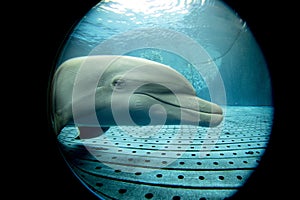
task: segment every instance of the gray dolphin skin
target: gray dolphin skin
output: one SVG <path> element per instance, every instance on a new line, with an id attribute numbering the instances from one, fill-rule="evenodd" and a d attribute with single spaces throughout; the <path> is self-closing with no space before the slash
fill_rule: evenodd
<path id="1" fill-rule="evenodd" d="M 104 132 L 111 126 L 133 125 L 137 126 L 152 125 L 177 125 L 182 124 L 189 125 L 213 127 L 219 125 L 223 119 L 223 115 L 222 108 L 216 104 L 197 97 L 194 89 L 190 83 L 179 73 L 170 67 L 156 62 L 141 58 L 126 56 L 102 55 L 95 55 L 72 58 L 62 63 L 57 69 L 54 75 L 51 87 L 51 93 L 53 121 L 52 121 L 55 132 L 58 135 L 64 126 L 68 124 L 74 124 L 79 128 L 80 137 L 87 138 L 96 136 Z"/>

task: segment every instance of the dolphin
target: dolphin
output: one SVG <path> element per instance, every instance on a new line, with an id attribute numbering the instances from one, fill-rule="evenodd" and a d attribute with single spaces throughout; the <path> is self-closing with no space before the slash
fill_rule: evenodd
<path id="1" fill-rule="evenodd" d="M 52 121 L 54 130 L 57 135 L 61 132 L 62 128 L 69 124 L 75 124 L 78 129 L 81 138 L 89 138 L 98 136 L 107 130 L 110 126 L 125 125 L 135 125 L 140 126 L 149 125 L 173 125 L 186 124 L 198 126 L 213 127 L 219 125 L 223 119 L 223 115 L 222 108 L 216 104 L 197 97 L 194 88 L 185 77 L 169 66 L 143 58 L 129 56 L 107 55 L 94 55 L 71 58 L 65 61 L 57 68 L 52 79 L 51 90 Z"/>

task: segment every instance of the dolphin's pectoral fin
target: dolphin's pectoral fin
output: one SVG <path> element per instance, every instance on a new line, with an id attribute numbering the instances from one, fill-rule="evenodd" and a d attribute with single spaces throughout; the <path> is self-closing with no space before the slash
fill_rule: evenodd
<path id="1" fill-rule="evenodd" d="M 78 127 L 78 136 L 74 139 L 85 139 L 94 138 L 99 136 L 106 132 L 110 127 L 89 127 L 82 126 Z"/>

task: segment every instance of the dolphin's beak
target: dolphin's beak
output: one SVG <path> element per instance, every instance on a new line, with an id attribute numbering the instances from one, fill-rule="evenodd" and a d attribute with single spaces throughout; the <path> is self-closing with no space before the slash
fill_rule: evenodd
<path id="1" fill-rule="evenodd" d="M 152 109 L 152 117 L 162 118 L 161 115 L 165 115 L 165 124 L 186 124 L 200 126 L 213 127 L 218 125 L 222 122 L 223 118 L 223 112 L 221 107 L 216 104 L 202 99 L 198 97 L 192 92 L 187 90 L 186 92 L 182 91 L 179 93 L 173 93 L 168 89 L 161 86 L 156 85 L 154 90 L 149 90 L 149 86 L 145 85 L 137 90 L 132 96 L 130 102 L 131 114 L 138 124 L 140 119 L 145 119 L 145 115 L 148 115 L 149 122 L 154 119 L 150 119 L 149 112 L 152 106 L 157 104 L 160 105 L 160 109 Z M 141 124 L 146 121 L 144 120 Z"/>

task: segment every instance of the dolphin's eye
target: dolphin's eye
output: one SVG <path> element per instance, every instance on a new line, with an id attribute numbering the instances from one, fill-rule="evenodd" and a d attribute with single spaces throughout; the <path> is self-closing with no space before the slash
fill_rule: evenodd
<path id="1" fill-rule="evenodd" d="M 113 87 L 120 88 L 124 86 L 125 84 L 125 80 L 121 78 L 117 78 L 113 80 L 112 85 Z"/>

